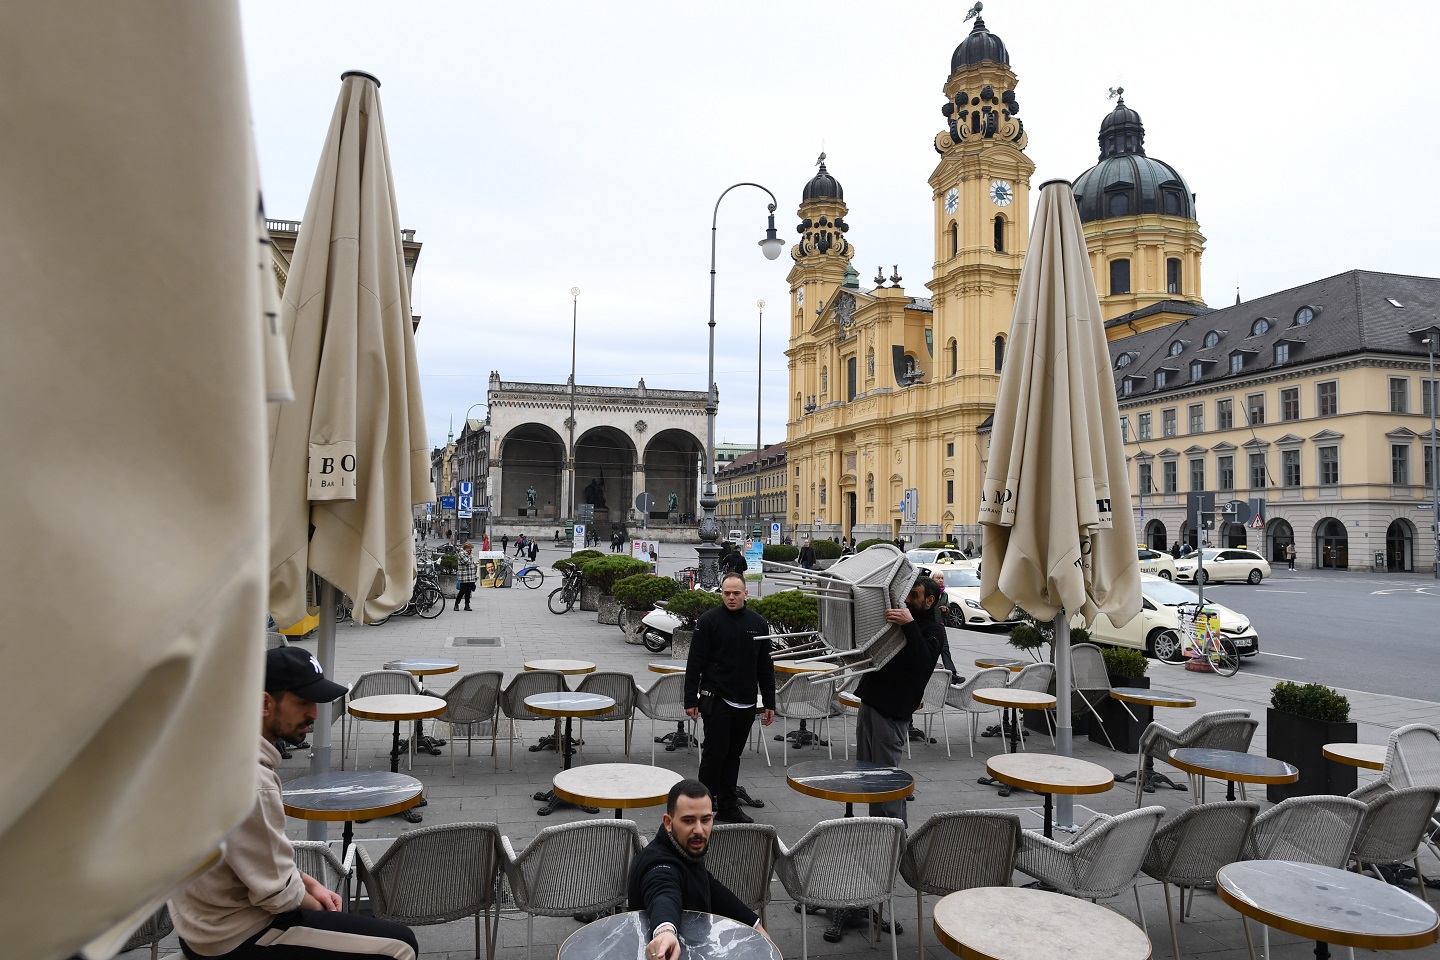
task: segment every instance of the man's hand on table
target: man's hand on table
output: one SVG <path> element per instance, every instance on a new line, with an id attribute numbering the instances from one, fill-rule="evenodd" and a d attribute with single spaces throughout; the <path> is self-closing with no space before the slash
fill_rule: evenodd
<path id="1" fill-rule="evenodd" d="M 329 911 L 340 911 L 342 903 L 340 896 L 326 887 L 319 881 L 309 875 L 302 872 L 301 876 L 305 886 L 306 894 L 301 906 L 305 909 Z"/>
<path id="2" fill-rule="evenodd" d="M 667 924 L 646 946 L 646 960 L 679 960 L 680 954 L 680 944 L 677 936 L 673 928 Z"/>

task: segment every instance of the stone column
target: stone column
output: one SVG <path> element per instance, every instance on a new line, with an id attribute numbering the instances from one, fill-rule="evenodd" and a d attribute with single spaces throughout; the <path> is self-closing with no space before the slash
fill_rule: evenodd
<path id="1" fill-rule="evenodd" d="M 636 510 L 639 523 L 642 529 L 648 525 L 648 515 L 644 514 L 635 507 L 635 500 L 643 493 L 649 492 L 646 487 L 646 477 L 643 456 L 632 464 L 632 499 L 628 507 Z M 658 505 L 660 501 L 660 495 L 655 495 L 657 502 L 656 509 L 662 509 Z"/>
<path id="2" fill-rule="evenodd" d="M 498 459 L 492 459 L 489 464 L 490 516 L 489 514 L 490 528 L 493 532 L 502 514 L 501 506 L 502 500 L 502 461 Z"/>

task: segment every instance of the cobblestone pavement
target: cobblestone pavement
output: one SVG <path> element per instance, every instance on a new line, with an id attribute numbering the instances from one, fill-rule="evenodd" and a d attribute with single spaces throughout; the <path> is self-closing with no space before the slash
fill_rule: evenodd
<path id="1" fill-rule="evenodd" d="M 527 659 L 570 656 L 593 661 L 603 670 L 629 670 L 643 688 L 657 678 L 645 666 L 654 657 L 641 646 L 626 645 L 617 627 L 598 624 L 594 613 L 550 614 L 545 597 L 559 581 L 551 570 L 542 589 L 478 590 L 473 612 L 448 610 L 434 621 L 400 617 L 378 627 L 340 626 L 337 635 L 336 675 L 343 683 L 401 656 L 444 657 L 460 662 L 460 673 L 432 678 L 431 687 L 442 691 L 461 673 L 503 669 L 507 681 Z M 495 821 L 519 851 L 544 826 L 592 817 L 574 809 L 540 818 L 532 793 L 546 789 L 561 763 L 555 752 L 532 752 L 526 748 L 549 730 L 547 723 L 518 724 L 512 770 L 502 724 L 496 761 L 491 760 L 488 740 L 447 745 L 439 755 L 415 758 L 413 774 L 426 784 L 425 825 L 464 821 Z M 948 710 L 950 756 L 937 718 L 934 745 L 914 744 L 906 766 L 918 784 L 908 815 L 912 829 L 940 810 L 1019 809 L 1027 826 L 1039 829 L 1039 797 L 1022 791 L 1002 800 L 994 789 L 977 784 L 987 758 L 1004 749 L 999 739 L 976 737 L 971 758 L 965 717 Z M 790 844 L 818 821 L 843 815 L 842 805 L 803 796 L 786 786 L 777 722 L 767 733 L 770 756 L 750 749 L 742 762 L 741 783 L 766 806 L 748 811 L 758 821 L 772 824 Z M 1230 679 L 1151 662 L 1152 686 L 1191 693 L 1199 702 L 1196 710 L 1157 710 L 1157 719 L 1180 727 L 1203 711 L 1244 707 L 1262 721 L 1251 752 L 1264 754 L 1264 716 L 1273 679 L 1258 674 L 1252 662 Z M 1190 919 L 1179 927 L 1184 956 L 1239 960 L 1248 956 L 1238 916 L 1209 891 L 1196 894 Z M 1346 690 L 1361 742 L 1384 743 L 1391 729 L 1409 722 L 1440 722 L 1440 703 Z M 416 929 L 424 957 L 457 960 L 474 956 L 473 923 L 464 920 Z M 774 881 L 768 926 L 784 955 L 800 956 L 800 918 L 778 881 Z M 623 725 L 592 723 L 585 726 L 583 763 L 624 761 Z M 1011 654 L 1002 635 L 951 629 L 952 651 L 964 674 L 976 656 Z M 388 769 L 390 725 L 360 722 L 358 760 L 361 769 Z M 1147 880 L 1140 887 L 1141 902 L 1158 957 L 1170 954 L 1164 900 L 1159 885 Z M 810 952 L 814 958 L 870 954 L 870 947 L 857 930 L 833 945 L 820 938 L 826 919 L 810 917 Z M 571 919 L 535 918 L 535 956 L 554 956 L 558 945 L 580 925 Z M 1115 814 L 1134 808 L 1134 793 L 1125 783 L 1107 793 L 1079 798 L 1077 820 L 1088 816 L 1086 809 Z M 901 956 L 915 953 L 915 893 L 897 880 L 896 909 L 903 928 L 898 944 Z M 512 909 L 502 915 L 499 958 L 525 956 L 525 917 Z M 357 840 L 373 850 L 412 826 L 397 816 L 354 826 Z M 1134 768 L 1134 759 L 1077 736 L 1074 754 L 1122 773 Z M 1314 945 L 1287 934 L 1271 932 L 1272 957 L 1281 960 L 1309 958 Z M 698 770 L 694 751 L 667 752 L 658 746 L 655 762 L 690 777 Z M 649 763 L 651 723 L 641 715 L 633 727 L 633 762 Z M 1190 803 L 1189 793 L 1161 790 L 1145 800 L 1176 812 Z M 925 898 L 926 958 L 951 956 L 935 939 L 928 915 L 937 898 Z M 662 807 L 627 811 L 647 836 L 658 827 Z M 308 751 L 298 750 L 280 769 L 286 780 L 307 773 Z M 790 748 L 790 762 L 829 756 L 825 747 Z M 500 646 L 491 648 L 456 644 L 456 637 L 500 637 Z M 1134 899 L 1126 894 L 1106 905 L 1136 920 Z M 830 733 L 835 757 L 842 756 L 845 731 L 837 720 Z M 1051 750 L 1048 735 L 1031 733 L 1029 750 Z M 560 552 L 546 546 L 539 559 L 546 571 Z M 1440 950 L 1432 946 L 1409 955 L 1428 960 L 1440 959 Z M 291 819 L 291 838 L 304 839 L 306 824 Z M 1440 876 L 1440 865 L 1428 854 L 1421 867 Z M 662 559 L 661 572 L 669 572 L 688 561 Z M 451 775 L 450 749 L 458 749 L 455 776 Z M 179 955 L 173 934 L 164 945 Z M 1263 787 L 1250 793 L 1264 805 Z M 335 724 L 336 757 L 339 753 L 339 724 Z M 1361 784 L 1375 775 L 1361 770 Z"/>

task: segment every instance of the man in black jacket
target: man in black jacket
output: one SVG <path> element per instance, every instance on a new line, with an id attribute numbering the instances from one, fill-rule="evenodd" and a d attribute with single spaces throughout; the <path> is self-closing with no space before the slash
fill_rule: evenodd
<path id="1" fill-rule="evenodd" d="M 764 931 L 755 915 L 735 894 L 710 875 L 703 862 L 714 820 L 712 796 L 704 784 L 694 780 L 682 780 L 670 790 L 662 826 L 652 841 L 632 863 L 628 884 L 629 909 L 646 911 L 651 929 L 645 956 L 651 960 L 675 960 L 681 954 L 677 935 L 682 911 L 689 910 L 717 914 Z"/>
<path id="2" fill-rule="evenodd" d="M 716 800 L 718 819 L 723 822 L 754 822 L 740 808 L 736 789 L 741 758 L 755 718 L 757 694 L 764 705 L 763 725 L 773 722 L 775 703 L 775 679 L 769 639 L 757 639 L 771 632 L 765 619 L 745 606 L 747 588 L 742 575 L 731 573 L 721 579 L 723 605 L 710 610 L 700 617 L 693 636 L 686 669 L 685 708 L 691 719 L 704 716 L 704 746 L 698 779 L 708 787 Z"/>
<path id="3" fill-rule="evenodd" d="M 862 703 L 858 713 L 856 733 L 857 759 L 897 767 L 902 758 L 910 722 L 937 662 L 945 629 L 936 619 L 935 608 L 940 592 L 939 586 L 930 578 L 920 578 L 911 589 L 903 607 L 886 610 L 886 621 L 900 626 L 905 636 L 905 646 L 881 669 L 863 676 L 855 691 Z M 906 802 L 901 800 L 869 804 L 869 815 L 906 819 Z"/>

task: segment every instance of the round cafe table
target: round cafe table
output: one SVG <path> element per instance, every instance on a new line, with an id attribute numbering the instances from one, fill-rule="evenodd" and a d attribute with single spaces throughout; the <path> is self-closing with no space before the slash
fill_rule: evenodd
<path id="1" fill-rule="evenodd" d="M 1004 668 L 1012 672 L 1020 672 L 1028 663 L 1018 659 L 1003 657 L 981 657 L 974 660 L 975 666 L 983 668 Z"/>
<path id="2" fill-rule="evenodd" d="M 674 732 L 655 738 L 655 742 L 666 744 L 666 751 L 672 751 L 686 748 L 692 745 L 692 739 L 685 729 L 685 722 L 677 722 L 677 728 Z M 661 674 L 685 673 L 687 666 L 687 661 L 676 659 L 662 659 L 648 662 L 647 667 L 649 671 Z"/>
<path id="3" fill-rule="evenodd" d="M 392 721 L 394 725 L 390 761 L 391 773 L 398 772 L 400 749 L 400 725 L 402 721 L 421 720 L 434 717 L 444 713 L 448 706 L 445 700 L 430 696 L 407 694 L 393 695 L 380 695 L 356 699 L 348 702 L 347 709 L 352 716 L 362 719 L 381 721 Z"/>
<path id="4" fill-rule="evenodd" d="M 1227 800 L 1235 800 L 1234 786 L 1235 782 L 1261 784 L 1277 784 L 1292 783 L 1299 779 L 1299 770 L 1294 766 L 1279 760 L 1236 751 L 1208 748 L 1187 747 L 1169 750 L 1167 762 L 1191 775 L 1192 801 L 1197 804 L 1205 803 L 1205 779 L 1209 777 L 1227 780 Z"/>
<path id="5" fill-rule="evenodd" d="M 833 672 L 837 669 L 837 664 L 815 660 L 795 660 L 775 660 L 774 669 L 776 673 L 790 675 Z M 810 730 L 806 719 L 801 719 L 798 728 L 783 735 L 776 735 L 773 740 L 778 741 L 788 738 L 792 746 L 803 747 L 812 744 L 820 746 L 828 746 L 828 742 Z"/>
<path id="6" fill-rule="evenodd" d="M 528 672 L 541 671 L 550 671 L 557 672 L 567 675 L 581 675 L 595 672 L 596 664 L 578 659 L 551 658 L 526 661 L 523 665 L 523 669 Z"/>
<path id="7" fill-rule="evenodd" d="M 598 694 L 572 692 L 568 691 L 537 694 L 527 697 L 524 702 L 526 708 L 537 714 L 564 719 L 563 735 L 560 744 L 560 751 L 562 755 L 562 770 L 571 770 L 571 760 L 575 752 L 572 731 L 573 718 L 598 716 L 610 712 L 617 704 L 613 698 Z M 568 803 L 553 790 L 534 793 L 534 799 L 546 802 L 546 806 L 537 811 L 540 815 L 545 816 Z M 581 809 L 591 813 L 599 812 L 595 806 L 582 805 Z"/>
<path id="8" fill-rule="evenodd" d="M 1053 806 L 1052 795 L 1058 793 L 1072 795 L 1093 794 L 1108 791 L 1113 785 L 1115 778 L 1111 771 L 1095 763 L 1070 757 L 1037 753 L 1008 753 L 989 758 L 986 768 L 995 780 L 1043 795 L 1043 835 L 1053 839 Z"/>
<path id="9" fill-rule="evenodd" d="M 648 671 L 662 674 L 685 673 L 687 666 L 687 661 L 675 659 L 664 659 L 647 662 Z"/>
<path id="10" fill-rule="evenodd" d="M 1195 698 L 1183 693 L 1152 688 L 1128 687 L 1111 688 L 1110 696 L 1124 703 L 1133 703 L 1144 706 L 1178 708 L 1193 708 L 1197 702 Z M 1155 772 L 1153 755 L 1147 755 L 1143 767 L 1143 793 L 1153 793 L 1158 785 L 1177 790 L 1186 790 L 1185 785 L 1176 783 L 1164 774 Z M 1116 778 L 1117 782 L 1131 782 L 1141 775 L 1142 770 L 1139 768 Z"/>
<path id="11" fill-rule="evenodd" d="M 1375 950 L 1413 949 L 1435 944 L 1440 936 L 1440 918 L 1432 907 L 1400 888 L 1361 874 L 1312 864 L 1277 860 L 1250 860 L 1227 864 L 1215 874 L 1218 897 L 1241 913 L 1252 960 L 1255 954 L 1248 927 L 1248 918 L 1316 942 L 1316 960 L 1329 958 L 1328 944 Z"/>
<path id="12" fill-rule="evenodd" d="M 383 669 L 407 672 L 416 677 L 423 693 L 426 677 L 457 672 L 461 666 L 458 661 L 435 658 L 404 658 L 390 661 L 383 665 Z M 423 735 L 423 721 L 415 721 L 416 750 L 439 756 L 438 747 L 445 745 L 445 741 Z"/>
<path id="13" fill-rule="evenodd" d="M 1364 744 L 1350 742 L 1326 743 L 1322 748 L 1323 755 L 1329 760 L 1363 769 L 1383 770 L 1387 751 L 1386 745 Z"/>
<path id="14" fill-rule="evenodd" d="M 282 784 L 282 805 L 287 816 L 310 821 L 343 821 L 342 856 L 353 840 L 353 822 L 389 816 L 409 810 L 418 804 L 422 796 L 423 786 L 420 781 L 408 775 L 370 771 L 332 771 L 293 779 Z"/>
<path id="15" fill-rule="evenodd" d="M 566 769 L 556 774 L 552 782 L 554 794 L 562 800 L 577 806 L 595 805 L 614 809 L 615 818 L 621 818 L 623 809 L 656 806 L 667 802 L 669 791 L 685 777 L 667 769 L 648 765 L 627 763 L 603 763 Z"/>
<path id="16" fill-rule="evenodd" d="M 787 783 L 792 789 L 809 796 L 845 803 L 845 817 L 854 817 L 853 804 L 857 802 L 880 803 L 904 798 L 914 792 L 914 777 L 903 769 L 857 760 L 839 760 L 829 759 L 803 762 L 792 765 L 787 769 Z"/>
<path id="17" fill-rule="evenodd" d="M 1024 709 L 1049 709 L 1056 706 L 1056 698 L 1051 694 L 1007 687 L 988 687 L 972 691 L 971 697 L 981 703 L 1002 707 L 1008 713 L 1004 723 L 1009 726 L 1008 751 L 1012 755 L 1018 751 L 1020 732 L 1020 711 Z M 1001 782 L 993 777 L 981 777 L 976 781 L 983 785 L 1000 784 L 999 796 L 1009 796 L 1013 785 Z"/>
<path id="18" fill-rule="evenodd" d="M 1151 940 L 1140 927 L 1112 909 L 1057 893 L 1018 887 L 981 887 L 945 895 L 935 906 L 933 923 L 936 936 L 949 951 L 966 960 L 1150 960 Z"/>
<path id="19" fill-rule="evenodd" d="M 766 936 L 753 928 L 721 916 L 693 911 L 683 911 L 677 935 L 681 948 L 681 956 L 687 960 L 781 960 L 781 953 Z M 576 931 L 560 945 L 556 960 L 644 960 L 649 937 L 650 923 L 644 910 L 604 916 Z"/>

